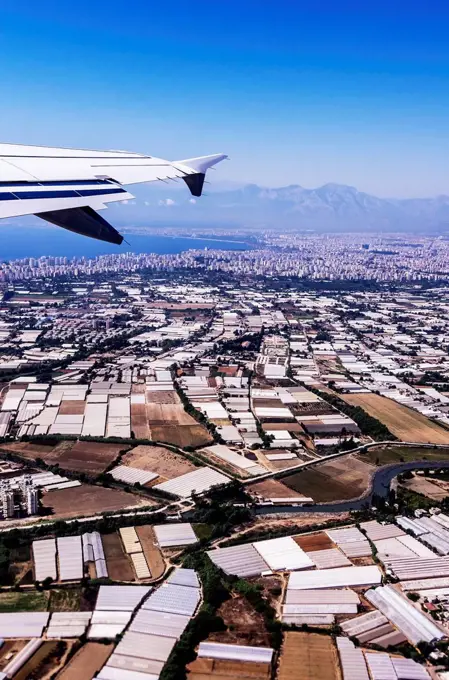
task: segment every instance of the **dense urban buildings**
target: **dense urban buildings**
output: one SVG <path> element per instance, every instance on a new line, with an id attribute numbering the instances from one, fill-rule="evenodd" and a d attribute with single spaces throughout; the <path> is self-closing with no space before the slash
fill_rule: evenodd
<path id="1" fill-rule="evenodd" d="M 123 680 L 234 678 L 278 679 L 341 678 L 446 679 L 449 668 L 449 322 L 448 253 L 445 240 L 299 236 L 264 234 L 245 251 L 193 250 L 174 255 L 124 254 L 89 258 L 32 258 L 0 264 L 0 574 L 7 591 L 0 594 L 0 677 L 34 677 L 38 666 L 41 677 Z"/>

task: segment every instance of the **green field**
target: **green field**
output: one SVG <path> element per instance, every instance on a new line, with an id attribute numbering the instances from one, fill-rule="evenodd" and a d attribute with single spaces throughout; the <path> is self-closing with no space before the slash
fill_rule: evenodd
<path id="1" fill-rule="evenodd" d="M 62 590 L 50 590 L 49 610 L 53 612 L 61 612 L 80 611 L 81 599 L 82 594 L 81 589 L 73 588 Z"/>
<path id="2" fill-rule="evenodd" d="M 47 609 L 48 600 L 47 593 L 34 591 L 30 592 L 18 592 L 12 591 L 7 593 L 0 593 L 0 612 L 29 611 L 46 611 Z"/>
<path id="3" fill-rule="evenodd" d="M 197 523 L 193 525 L 193 527 L 196 535 L 199 540 L 207 540 L 211 537 L 212 531 L 212 526 L 208 524 L 202 523 Z"/>
<path id="4" fill-rule="evenodd" d="M 387 446 L 383 447 L 374 447 L 370 449 L 365 453 L 360 454 L 359 459 L 379 466 L 390 464 L 404 462 L 423 461 L 436 461 L 449 462 L 449 447 L 436 449 L 401 446 Z"/>

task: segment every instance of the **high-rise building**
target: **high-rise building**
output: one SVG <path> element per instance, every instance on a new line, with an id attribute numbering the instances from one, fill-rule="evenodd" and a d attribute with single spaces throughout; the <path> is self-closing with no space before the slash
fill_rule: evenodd
<path id="1" fill-rule="evenodd" d="M 27 515 L 33 515 L 38 514 L 39 498 L 39 494 L 37 488 L 33 486 L 29 486 L 26 491 L 26 503 Z"/>
<path id="2" fill-rule="evenodd" d="M 1 506 L 2 514 L 4 518 L 9 518 L 14 516 L 14 493 L 12 489 L 6 488 L 2 488 L 0 492 L 0 502 Z"/>

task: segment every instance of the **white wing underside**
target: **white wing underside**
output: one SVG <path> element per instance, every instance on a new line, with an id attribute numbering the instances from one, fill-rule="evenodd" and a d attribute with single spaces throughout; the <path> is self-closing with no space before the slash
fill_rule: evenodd
<path id="1" fill-rule="evenodd" d="M 122 186 L 130 184 L 183 179 L 193 195 L 201 195 L 206 170 L 227 157 L 223 153 L 179 161 L 169 161 L 140 154 L 121 151 L 97 151 L 4 144 L 0 144 L 0 219 L 22 215 L 37 214 L 45 219 L 46 215 L 70 209 L 87 209 L 95 211 L 106 207 L 107 203 L 134 198 Z M 72 230 L 106 240 L 101 236 L 83 232 L 73 228 Z M 69 229 L 68 224 L 59 224 Z M 56 224 L 60 222 L 48 219 Z"/>

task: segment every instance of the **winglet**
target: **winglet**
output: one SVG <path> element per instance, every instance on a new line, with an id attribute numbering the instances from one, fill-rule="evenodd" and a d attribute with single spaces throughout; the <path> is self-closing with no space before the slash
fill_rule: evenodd
<path id="1" fill-rule="evenodd" d="M 176 161 L 172 163 L 177 166 L 180 165 L 185 166 L 191 170 L 200 173 L 204 173 L 211 167 L 228 158 L 228 156 L 224 154 L 217 154 L 213 155 L 199 157 Z"/>
<path id="2" fill-rule="evenodd" d="M 193 196 L 201 196 L 205 178 L 206 171 L 210 168 L 223 160 L 229 158 L 224 154 L 217 154 L 213 155 L 205 156 L 176 161 L 173 162 L 173 165 L 186 174 L 182 177 Z"/>

